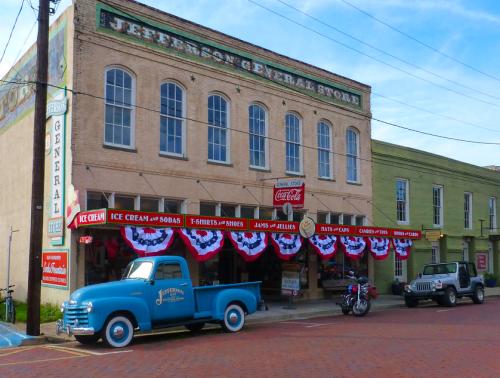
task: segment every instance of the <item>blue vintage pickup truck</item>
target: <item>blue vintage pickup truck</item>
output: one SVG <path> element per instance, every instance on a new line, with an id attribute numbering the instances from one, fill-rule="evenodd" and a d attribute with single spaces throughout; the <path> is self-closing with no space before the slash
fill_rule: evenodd
<path id="1" fill-rule="evenodd" d="M 245 315 L 253 313 L 262 305 L 260 290 L 260 282 L 194 287 L 192 285 L 186 260 L 175 256 L 157 256 L 137 259 L 129 264 L 121 280 L 112 282 L 87 286 L 73 292 L 69 300 L 60 306 L 64 316 L 56 325 L 58 334 L 62 332 L 75 336 L 76 340 L 84 344 L 93 344 L 101 338 L 106 345 L 118 348 L 129 345 L 135 332 L 147 332 L 157 328 L 183 326 L 192 331 L 200 330 L 207 323 L 219 323 L 226 332 L 236 332 L 241 330 L 245 322 Z"/>

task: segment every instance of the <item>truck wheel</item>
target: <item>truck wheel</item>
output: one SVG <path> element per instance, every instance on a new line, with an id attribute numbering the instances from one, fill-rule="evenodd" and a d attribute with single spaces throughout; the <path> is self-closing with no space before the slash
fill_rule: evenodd
<path id="1" fill-rule="evenodd" d="M 450 287 L 446 289 L 443 299 L 444 304 L 449 307 L 452 307 L 456 305 L 457 299 L 456 293 L 454 288 Z"/>
<path id="2" fill-rule="evenodd" d="M 192 332 L 198 332 L 204 327 L 205 323 L 203 322 L 201 323 L 194 323 L 185 325 L 185 328 Z"/>
<path id="3" fill-rule="evenodd" d="M 413 308 L 418 306 L 418 299 L 414 298 L 405 297 L 405 305 L 409 308 Z"/>
<path id="4" fill-rule="evenodd" d="M 482 304 L 484 301 L 484 288 L 478 285 L 479 286 L 476 286 L 473 294 L 472 299 L 475 304 Z"/>
<path id="5" fill-rule="evenodd" d="M 134 329 L 132 323 L 127 317 L 123 316 L 114 316 L 108 320 L 105 326 L 102 337 L 104 343 L 108 346 L 116 348 L 120 348 L 125 347 L 129 345 L 133 337 L 133 333 Z"/>
<path id="6" fill-rule="evenodd" d="M 243 310 L 241 306 L 236 304 L 230 304 L 226 309 L 224 314 L 224 318 L 222 323 L 222 327 L 225 332 L 236 332 L 240 331 L 243 327 L 245 322 L 245 315 Z"/>
<path id="7" fill-rule="evenodd" d="M 98 334 L 93 334 L 95 335 L 75 335 L 75 339 L 80 343 L 86 345 L 91 345 L 96 344 L 100 337 Z"/>

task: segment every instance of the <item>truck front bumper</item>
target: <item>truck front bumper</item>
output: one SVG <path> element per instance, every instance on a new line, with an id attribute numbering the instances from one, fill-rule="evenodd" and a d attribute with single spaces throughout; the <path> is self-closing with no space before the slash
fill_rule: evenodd
<path id="1" fill-rule="evenodd" d="M 56 334 L 59 334 L 64 333 L 70 336 L 75 335 L 91 335 L 95 334 L 95 332 L 94 328 L 90 327 L 73 327 L 69 325 L 65 326 L 62 320 L 58 320 L 56 323 Z"/>
<path id="2" fill-rule="evenodd" d="M 427 291 L 421 292 L 409 291 L 405 291 L 404 293 L 404 297 L 419 299 L 432 299 L 434 298 L 443 296 L 446 292 L 443 290 L 437 290 L 435 291 Z"/>

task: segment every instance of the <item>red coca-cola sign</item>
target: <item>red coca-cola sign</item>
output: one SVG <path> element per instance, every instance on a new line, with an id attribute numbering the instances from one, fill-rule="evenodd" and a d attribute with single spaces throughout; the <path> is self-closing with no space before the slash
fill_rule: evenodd
<path id="1" fill-rule="evenodd" d="M 295 181 L 278 182 L 273 189 L 273 207 L 281 207 L 286 203 L 290 203 L 293 208 L 304 208 L 305 186 L 303 182 L 295 180 Z"/>

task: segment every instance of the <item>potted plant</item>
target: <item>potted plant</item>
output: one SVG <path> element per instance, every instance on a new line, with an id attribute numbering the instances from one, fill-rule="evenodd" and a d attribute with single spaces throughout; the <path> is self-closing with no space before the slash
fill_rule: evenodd
<path id="1" fill-rule="evenodd" d="M 483 276 L 486 288 L 487 287 L 495 287 L 497 282 L 497 277 L 493 274 L 486 272 Z"/>
<path id="2" fill-rule="evenodd" d="M 402 284 L 397 278 L 392 282 L 391 287 L 391 291 L 393 295 L 402 295 L 404 286 L 404 284 Z"/>

